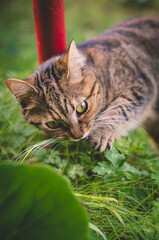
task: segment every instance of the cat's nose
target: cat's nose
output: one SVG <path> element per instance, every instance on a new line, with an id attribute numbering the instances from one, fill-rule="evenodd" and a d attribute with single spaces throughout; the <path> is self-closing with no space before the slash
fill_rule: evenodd
<path id="1" fill-rule="evenodd" d="M 82 131 L 79 126 L 72 126 L 70 129 L 70 133 L 72 138 L 77 139 L 79 139 L 83 138 L 84 133 Z"/>
<path id="2" fill-rule="evenodd" d="M 69 131 L 70 133 L 70 137 L 74 139 L 79 139 L 83 138 L 84 134 L 84 132 L 83 132 L 79 123 L 79 121 L 76 116 L 76 113 L 75 113 L 71 115 L 70 118 L 70 127 Z"/>

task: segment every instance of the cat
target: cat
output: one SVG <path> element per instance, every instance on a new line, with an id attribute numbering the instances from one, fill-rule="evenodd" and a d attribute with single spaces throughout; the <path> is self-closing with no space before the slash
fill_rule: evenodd
<path id="1" fill-rule="evenodd" d="M 110 150 L 113 145 L 114 139 L 127 135 L 128 131 L 132 130 L 139 125 L 143 125 L 157 144 L 159 144 L 159 19 L 148 17 L 138 17 L 121 22 L 98 36 L 77 45 L 72 41 L 67 51 L 60 55 L 53 57 L 40 65 L 40 67 L 30 76 L 24 80 L 12 79 L 7 79 L 6 84 L 9 89 L 15 96 L 20 103 L 20 110 L 22 114 L 27 121 L 40 129 L 49 136 L 59 139 L 78 140 L 82 139 L 88 141 L 93 148 L 100 151 Z"/>

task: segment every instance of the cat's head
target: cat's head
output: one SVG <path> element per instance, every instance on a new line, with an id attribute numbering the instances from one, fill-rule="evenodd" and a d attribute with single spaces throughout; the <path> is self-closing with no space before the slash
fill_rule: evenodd
<path id="1" fill-rule="evenodd" d="M 51 137 L 55 137 L 61 139 L 68 139 L 72 140 L 85 138 L 89 133 L 94 122 L 94 117 L 99 113 L 102 100 L 102 88 L 100 84 L 96 79 L 93 69 L 87 66 L 87 61 L 78 50 L 73 40 L 68 50 L 65 54 L 51 58 L 51 59 L 45 62 L 29 77 L 24 80 L 12 79 L 7 79 L 6 82 L 8 88 L 15 96 L 19 102 L 21 113 L 28 122 L 36 126 Z"/>

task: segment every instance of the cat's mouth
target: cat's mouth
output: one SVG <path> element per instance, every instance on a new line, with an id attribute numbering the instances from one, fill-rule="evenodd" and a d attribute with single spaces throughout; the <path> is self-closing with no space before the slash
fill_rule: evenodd
<path id="1" fill-rule="evenodd" d="M 69 135 L 67 139 L 70 141 L 77 141 L 85 139 L 89 136 L 89 132 L 91 131 L 88 131 L 88 132 L 84 134 L 81 138 L 74 138 L 70 136 Z"/>
<path id="2" fill-rule="evenodd" d="M 81 140 L 87 138 L 89 136 L 90 130 L 88 130 L 88 132 L 84 134 L 82 138 L 81 139 Z"/>
<path id="3" fill-rule="evenodd" d="M 63 140 L 76 141 L 82 140 L 88 137 L 90 130 L 90 129 L 84 132 L 82 131 L 78 132 L 80 131 L 72 131 L 71 133 L 70 129 L 66 131 L 63 131 L 63 134 L 59 135 L 61 136 L 55 135 L 53 135 L 49 134 L 50 137 L 53 137 L 60 140 Z"/>
<path id="4" fill-rule="evenodd" d="M 70 141 L 76 142 L 80 140 L 81 139 L 77 139 L 70 137 L 68 138 L 66 138 Z"/>

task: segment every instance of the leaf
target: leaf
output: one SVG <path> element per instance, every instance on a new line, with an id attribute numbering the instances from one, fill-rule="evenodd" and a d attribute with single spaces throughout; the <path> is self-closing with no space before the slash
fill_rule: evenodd
<path id="1" fill-rule="evenodd" d="M 105 153 L 106 158 L 107 156 L 108 161 L 106 161 L 98 162 L 98 166 L 96 166 L 93 170 L 93 172 L 98 174 L 99 175 L 104 176 L 104 178 L 106 181 L 112 178 L 114 178 L 121 177 L 122 175 L 126 176 L 127 179 L 132 179 L 132 176 L 136 175 L 141 176 L 142 174 L 142 172 L 138 170 L 134 167 L 126 162 L 124 162 L 125 156 L 125 155 L 119 153 L 117 149 L 115 148 L 112 149 L 114 150 Z"/>
<path id="2" fill-rule="evenodd" d="M 121 171 L 125 172 L 127 179 L 132 179 L 132 176 L 136 175 L 141 176 L 142 172 L 141 172 L 137 169 L 128 163 L 127 162 L 123 162 L 125 163 L 120 167 L 120 171 Z"/>
<path id="3" fill-rule="evenodd" d="M 67 166 L 67 160 L 63 159 L 62 159 L 59 157 L 55 157 L 54 162 L 55 165 L 60 169 L 63 174 Z"/>
<path id="4" fill-rule="evenodd" d="M 73 194 L 68 183 L 53 169 L 42 164 L 29 166 L 25 164 L 18 164 L 5 162 L 1 162 L 0 165 L 0 240 L 36 240 L 34 239 L 42 240 L 75 240 L 89 240 L 88 222 L 84 208 L 82 207 L 80 203 Z"/>
<path id="5" fill-rule="evenodd" d="M 126 157 L 124 157 L 126 156 L 118 152 L 118 151 L 114 146 L 113 149 L 110 151 L 108 151 L 104 152 L 105 157 L 111 162 L 114 167 L 116 167 L 120 166 L 120 165 Z"/>
<path id="6" fill-rule="evenodd" d="M 86 177 L 85 170 L 84 172 L 84 167 L 82 165 L 78 164 L 71 164 L 67 170 L 67 176 L 73 179 L 75 179 L 77 175 L 81 177 Z"/>
<path id="7" fill-rule="evenodd" d="M 108 240 L 107 239 L 105 235 L 103 233 L 98 227 L 91 223 L 89 223 L 89 228 L 96 232 L 100 234 L 104 240 Z"/>
<path id="8" fill-rule="evenodd" d="M 107 174 L 110 175 L 114 173 L 113 169 L 112 168 L 112 167 L 109 162 L 103 161 L 102 162 L 98 162 L 98 166 L 94 167 L 93 172 L 98 174 L 99 175 L 103 176 Z"/>

